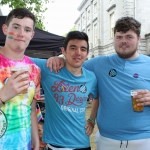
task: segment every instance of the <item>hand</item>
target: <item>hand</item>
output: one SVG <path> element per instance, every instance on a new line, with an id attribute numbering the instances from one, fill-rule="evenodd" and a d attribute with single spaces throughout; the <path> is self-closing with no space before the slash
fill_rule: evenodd
<path id="1" fill-rule="evenodd" d="M 17 95 L 18 94 L 22 91 L 28 88 L 29 84 L 29 79 L 28 81 L 29 74 L 25 72 L 27 71 L 20 70 L 22 71 L 18 71 L 12 74 L 8 79 L 3 87 L 0 91 L 0 95 L 4 102 L 5 102 L 10 99 Z M 22 80 L 24 81 L 21 81 Z"/>
<path id="2" fill-rule="evenodd" d="M 137 106 L 150 106 L 150 91 L 146 90 L 140 90 L 142 91 L 139 90 L 137 94 L 138 95 L 133 96 L 135 97 L 137 102 L 138 102 Z"/>
<path id="3" fill-rule="evenodd" d="M 85 127 L 86 129 L 86 133 L 89 137 L 91 135 L 94 129 L 94 126 L 89 122 L 88 121 Z"/>
<path id="4" fill-rule="evenodd" d="M 58 73 L 60 69 L 64 67 L 65 61 L 64 63 L 64 58 L 62 57 L 50 57 L 47 61 L 47 68 L 48 66 L 51 72 L 52 72 L 53 69 L 55 73 Z"/>

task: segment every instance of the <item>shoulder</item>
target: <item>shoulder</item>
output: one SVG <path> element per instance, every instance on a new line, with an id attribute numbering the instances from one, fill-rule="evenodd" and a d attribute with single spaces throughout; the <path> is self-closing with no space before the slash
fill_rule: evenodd
<path id="1" fill-rule="evenodd" d="M 83 70 L 84 74 L 89 76 L 90 77 L 96 77 L 93 71 L 87 70 L 86 68 L 82 67 L 82 72 Z"/>
<path id="2" fill-rule="evenodd" d="M 106 60 L 115 58 L 116 56 L 116 54 L 112 54 L 110 55 L 103 55 L 97 56 L 86 61 L 85 64 L 86 62 L 89 63 L 91 62 L 92 63 L 102 62 Z"/>
<path id="3" fill-rule="evenodd" d="M 26 64 L 29 64 L 32 71 L 39 71 L 40 69 L 32 60 L 30 57 L 26 56 L 24 57 Z"/>
<path id="4" fill-rule="evenodd" d="M 28 57 L 28 60 L 29 58 L 31 62 L 35 63 L 46 64 L 47 59 L 46 61 L 46 59 L 36 58 Z"/>
<path id="5" fill-rule="evenodd" d="M 139 61 L 144 63 L 148 63 L 149 65 L 150 61 L 150 57 L 146 55 L 142 54 L 141 53 L 139 59 L 136 59 Z"/>

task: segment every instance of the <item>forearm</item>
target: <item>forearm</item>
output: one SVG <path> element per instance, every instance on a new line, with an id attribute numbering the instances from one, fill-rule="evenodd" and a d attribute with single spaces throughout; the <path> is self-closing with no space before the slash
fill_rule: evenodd
<path id="1" fill-rule="evenodd" d="M 31 130 L 32 142 L 33 150 L 39 150 L 39 139 L 38 128 L 38 124 L 36 110 L 36 102 L 34 99 L 32 105 L 31 120 Z"/>
<path id="2" fill-rule="evenodd" d="M 7 101 L 7 99 L 8 101 L 10 97 L 9 96 L 9 92 L 8 94 L 7 89 L 5 90 L 4 86 L 1 90 L 0 88 L 0 97 L 1 101 L 0 99 L 0 105 L 1 105 Z"/>
<path id="3" fill-rule="evenodd" d="M 95 120 L 97 113 L 97 112 L 99 105 L 99 100 L 97 99 L 93 99 L 92 102 L 91 110 L 90 117 L 91 118 L 94 120 Z"/>

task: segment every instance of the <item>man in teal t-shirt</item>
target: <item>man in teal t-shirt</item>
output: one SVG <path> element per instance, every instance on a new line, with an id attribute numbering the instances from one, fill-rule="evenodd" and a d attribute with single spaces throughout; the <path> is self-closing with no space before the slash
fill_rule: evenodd
<path id="1" fill-rule="evenodd" d="M 66 57 L 66 64 L 64 68 L 58 73 L 50 72 L 46 65 L 46 60 L 38 59 L 31 59 L 41 68 L 41 83 L 44 90 L 45 98 L 45 102 L 46 110 L 44 124 L 43 141 L 47 143 L 50 150 L 52 149 L 63 148 L 69 150 L 77 149 L 80 150 L 91 150 L 89 136 L 92 133 L 97 110 L 95 107 L 93 113 L 87 124 L 85 116 L 87 99 L 90 93 L 92 94 L 93 98 L 97 98 L 97 81 L 95 75 L 91 72 L 81 67 L 83 63 L 87 57 L 89 50 L 88 37 L 86 33 L 78 31 L 73 31 L 69 32 L 64 42 L 62 50 L 62 54 Z M 94 102 L 98 102 L 95 99 Z"/>

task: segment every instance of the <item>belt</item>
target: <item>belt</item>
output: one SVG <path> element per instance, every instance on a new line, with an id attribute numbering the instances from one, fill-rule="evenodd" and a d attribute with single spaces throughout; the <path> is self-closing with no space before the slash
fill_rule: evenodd
<path id="1" fill-rule="evenodd" d="M 64 147 L 58 146 L 51 144 L 50 145 L 56 148 L 66 148 Z"/>
<path id="2" fill-rule="evenodd" d="M 65 150 L 65 147 L 58 146 L 50 144 L 47 144 L 48 148 L 47 146 L 48 150 L 54 150 L 49 147 L 50 146 L 51 146 L 55 148 L 64 148 Z M 89 148 L 82 148 L 72 149 L 75 150 L 91 150 L 91 147 L 87 147 Z M 73 148 L 68 148 L 71 149 Z M 67 147 L 66 149 L 68 149 Z M 48 145 L 49 145 L 49 146 L 48 147 Z"/>

